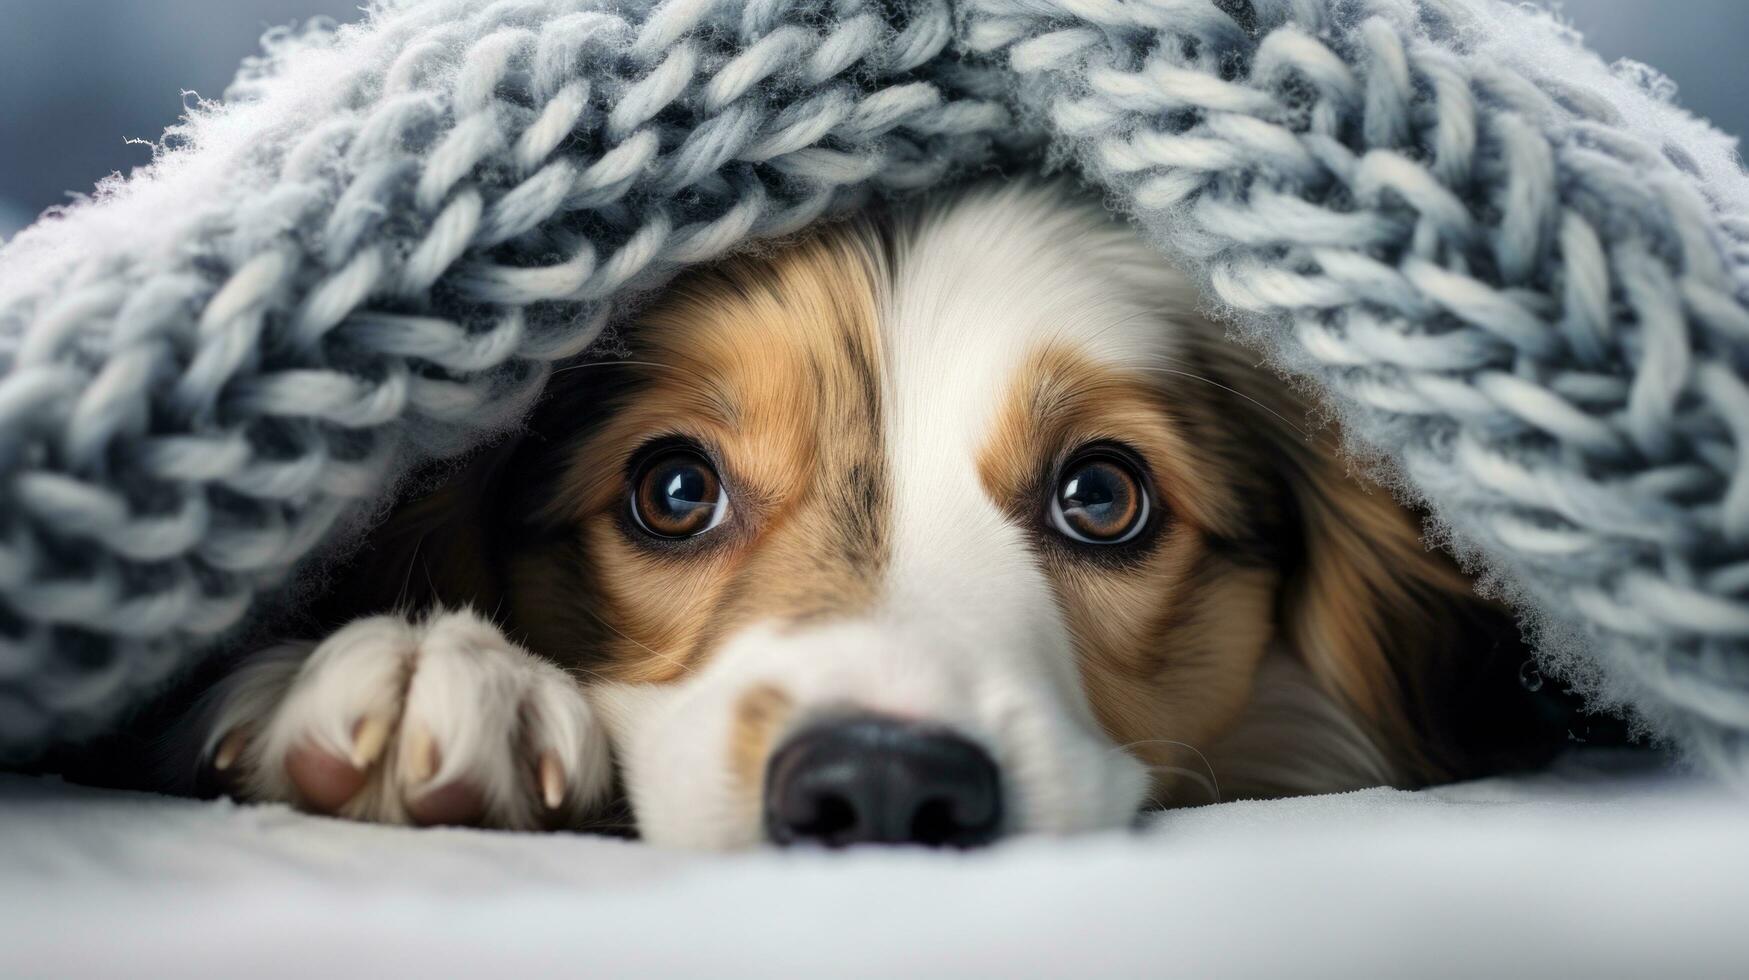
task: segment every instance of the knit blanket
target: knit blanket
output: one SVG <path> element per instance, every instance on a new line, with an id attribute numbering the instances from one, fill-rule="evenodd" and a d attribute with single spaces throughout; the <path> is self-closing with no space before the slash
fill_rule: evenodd
<path id="1" fill-rule="evenodd" d="M 1643 65 L 1606 66 L 1549 14 L 1485 0 L 378 0 L 358 26 L 273 32 L 220 103 L 198 105 L 163 141 L 152 164 L 24 231 L 0 251 L 0 758 L 16 762 L 103 731 L 263 613 L 291 600 L 298 575 L 366 528 L 404 474 L 516 426 L 555 364 L 582 352 L 625 301 L 684 268 L 882 196 L 915 193 L 981 170 L 1073 169 L 1203 282 L 1212 308 L 1338 415 L 1361 463 L 1433 514 L 1434 532 L 1522 611 L 1542 671 L 1620 709 L 1718 774 L 1749 778 L 1749 190 L 1731 141 L 1673 106 L 1671 84 Z"/>

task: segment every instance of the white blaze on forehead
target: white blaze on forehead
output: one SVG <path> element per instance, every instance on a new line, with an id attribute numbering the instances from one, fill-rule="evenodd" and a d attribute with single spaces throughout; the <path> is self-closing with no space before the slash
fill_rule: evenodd
<path id="1" fill-rule="evenodd" d="M 900 603 L 952 586 L 949 601 L 1004 597 L 1016 584 L 1017 564 L 1030 566 L 1022 534 L 1007 521 L 979 483 L 977 461 L 1000 409 L 1010 401 L 1030 358 L 1047 349 L 1069 349 L 1094 362 L 1129 369 L 1169 366 L 1175 339 L 1165 326 L 1175 313 L 1193 310 L 1196 291 L 1128 228 L 1092 203 L 1051 187 L 1024 186 L 972 194 L 929 209 L 898 229 L 892 293 L 881 317 L 887 375 L 886 427 L 894 490 L 890 594 Z"/>

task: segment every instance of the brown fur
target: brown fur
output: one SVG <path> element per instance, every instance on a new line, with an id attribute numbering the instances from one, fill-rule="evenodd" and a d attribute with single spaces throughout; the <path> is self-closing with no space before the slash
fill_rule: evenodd
<path id="1" fill-rule="evenodd" d="M 781 729 L 793 711 L 793 704 L 785 691 L 770 685 L 757 685 L 742 694 L 737 704 L 729 740 L 729 770 L 737 785 L 751 790 L 760 786 L 766 761 Z"/>

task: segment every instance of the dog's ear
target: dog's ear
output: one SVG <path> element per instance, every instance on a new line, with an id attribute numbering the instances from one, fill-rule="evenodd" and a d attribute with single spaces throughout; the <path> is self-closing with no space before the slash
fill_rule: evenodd
<path id="1" fill-rule="evenodd" d="M 1323 686 L 1360 715 L 1402 768 L 1423 780 L 1447 778 L 1466 768 L 1461 747 L 1453 744 L 1456 703 L 1466 658 L 1476 667 L 1498 656 L 1505 612 L 1480 598 L 1449 557 L 1425 544 L 1418 516 L 1395 501 L 1389 492 L 1347 472 L 1332 446 L 1309 444 L 1300 452 L 1282 457 L 1284 486 L 1291 496 L 1298 550 L 1282 594 L 1280 614 L 1284 637 Z"/>
<path id="2" fill-rule="evenodd" d="M 1242 399 L 1230 409 L 1247 420 L 1262 461 L 1282 497 L 1285 578 L 1278 613 L 1279 634 L 1324 688 L 1364 723 L 1401 772 L 1422 783 L 1540 759 L 1552 742 L 1547 729 L 1564 725 L 1574 705 L 1553 706 L 1530 696 L 1517 677 L 1527 655 L 1512 613 L 1501 603 L 1482 597 L 1449 554 L 1426 541 L 1421 513 L 1397 501 L 1389 491 L 1352 472 L 1333 426 L 1309 433 L 1296 424 L 1309 418 L 1307 406 L 1286 383 L 1230 349 L 1220 361 Z"/>

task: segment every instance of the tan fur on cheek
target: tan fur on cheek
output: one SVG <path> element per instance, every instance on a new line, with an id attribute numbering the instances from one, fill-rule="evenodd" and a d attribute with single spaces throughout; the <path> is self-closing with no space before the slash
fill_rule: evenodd
<path id="1" fill-rule="evenodd" d="M 679 281 L 629 334 L 634 351 L 624 370 L 629 382 L 607 422 L 572 451 L 548 516 L 556 534 L 576 534 L 572 559 L 587 564 L 588 588 L 569 603 L 587 607 L 588 624 L 580 613 L 521 605 L 521 616 L 548 624 L 567 616 L 569 626 L 530 625 L 529 633 L 581 631 L 596 654 L 590 667 L 606 677 L 647 682 L 672 682 L 704 663 L 727 636 L 755 621 L 790 624 L 857 612 L 871 604 L 885 559 L 888 483 L 881 425 L 878 319 L 885 281 L 878 242 L 871 229 L 856 225 L 831 229 L 766 255 L 737 258 Z M 652 542 L 627 523 L 627 479 L 646 444 L 677 439 L 696 445 L 711 459 L 730 498 L 725 523 L 685 542 Z"/>
<path id="2" fill-rule="evenodd" d="M 786 693 L 771 685 L 758 685 L 744 692 L 736 703 L 728 745 L 728 767 L 740 787 L 749 795 L 756 796 L 762 784 L 765 762 L 774 746 L 776 736 L 794 712 L 794 704 Z"/>
<path id="3" fill-rule="evenodd" d="M 1221 734 L 1243 711 L 1257 667 L 1273 636 L 1279 572 L 1265 563 L 1235 559 L 1221 550 L 1228 541 L 1255 536 L 1245 522 L 1260 515 L 1234 506 L 1235 497 L 1261 502 L 1261 493 L 1241 489 L 1244 471 L 1232 446 L 1213 453 L 1186 435 L 1190 420 L 1213 415 L 1202 386 L 1169 386 L 1091 361 L 1071 350 L 1042 351 L 1016 383 L 979 464 L 985 488 L 1017 522 L 1039 527 L 1041 561 L 1050 577 L 1075 644 L 1081 682 L 1109 739 L 1162 770 L 1203 768 L 1197 752 Z M 1123 444 L 1141 456 L 1157 482 L 1149 491 L 1163 523 L 1151 544 L 1116 561 L 1100 561 L 1096 552 L 1065 545 L 1040 521 L 1044 496 L 1052 490 L 1055 465 L 1082 445 L 1104 442 Z"/>
<path id="4" fill-rule="evenodd" d="M 1163 802 L 1198 802 L 1210 798 L 1202 793 L 1186 795 L 1176 789 L 1188 769 L 1190 781 L 1200 783 L 1207 765 L 1202 755 L 1236 721 L 1251 697 L 1253 677 L 1274 633 L 1274 614 L 1279 576 L 1272 568 L 1231 566 L 1217 560 L 1205 563 L 1171 590 L 1150 600 L 1129 594 L 1119 610 L 1099 600 L 1100 582 L 1079 582 L 1066 588 L 1083 679 L 1094 711 L 1111 740 L 1159 770 L 1154 785 Z"/>

